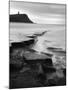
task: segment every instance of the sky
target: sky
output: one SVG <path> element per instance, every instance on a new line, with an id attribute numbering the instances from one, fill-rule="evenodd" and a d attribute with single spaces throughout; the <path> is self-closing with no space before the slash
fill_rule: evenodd
<path id="1" fill-rule="evenodd" d="M 65 25 L 66 10 L 66 5 L 64 4 L 54 4 L 50 3 L 52 4 L 44 3 L 34 3 L 36 2 L 32 3 L 34 2 L 30 2 L 16 1 L 10 1 L 10 14 L 17 14 L 18 12 L 18 10 L 21 14 L 25 14 L 24 13 L 28 15 L 28 16 L 34 23 L 41 24 L 56 24 Z"/>

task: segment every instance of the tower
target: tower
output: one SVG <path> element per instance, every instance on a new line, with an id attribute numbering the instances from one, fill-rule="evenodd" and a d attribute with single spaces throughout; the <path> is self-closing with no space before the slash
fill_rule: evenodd
<path id="1" fill-rule="evenodd" d="M 18 16 L 20 14 L 18 10 Z"/>

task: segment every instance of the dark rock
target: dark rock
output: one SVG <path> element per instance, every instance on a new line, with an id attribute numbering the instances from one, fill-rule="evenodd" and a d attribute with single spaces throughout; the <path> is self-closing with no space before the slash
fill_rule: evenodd
<path id="1" fill-rule="evenodd" d="M 49 50 L 62 50 L 62 48 L 50 47 L 46 48 Z"/>
<path id="2" fill-rule="evenodd" d="M 41 74 L 36 75 L 38 76 L 36 77 L 39 82 L 43 85 L 45 84 L 46 79 L 47 79 L 45 74 L 39 73 Z"/>
<path id="3" fill-rule="evenodd" d="M 10 72 L 15 72 L 13 73 L 20 71 L 22 67 L 21 65 L 17 64 L 10 64 Z"/>
<path id="4" fill-rule="evenodd" d="M 56 70 L 53 66 L 52 59 L 46 59 L 42 65 L 42 70 L 43 68 L 44 73 L 49 73 L 56 72 Z"/>
<path id="5" fill-rule="evenodd" d="M 64 76 L 66 77 L 66 69 L 63 69 Z"/>
<path id="6" fill-rule="evenodd" d="M 54 56 L 52 55 L 54 54 L 46 53 L 42 52 L 42 54 L 44 54 L 50 57 Z"/>
<path id="7" fill-rule="evenodd" d="M 12 44 L 12 48 L 22 48 L 27 47 L 33 44 L 34 44 L 34 39 L 31 39 L 31 40 L 19 42 L 13 42 Z"/>
<path id="8" fill-rule="evenodd" d="M 55 80 L 53 79 L 49 79 L 48 82 L 48 86 L 55 86 L 57 84 Z"/>
<path id="9" fill-rule="evenodd" d="M 66 51 L 61 48 L 49 47 L 47 49 L 53 52 L 63 54 L 61 55 L 66 55 Z"/>
<path id="10" fill-rule="evenodd" d="M 13 14 L 15 15 L 10 15 L 9 19 L 11 23 L 12 22 L 16 22 L 27 23 L 33 23 L 26 14 Z"/>
<path id="11" fill-rule="evenodd" d="M 44 62 L 44 65 L 49 66 L 53 66 L 52 59 L 51 58 L 47 58 Z"/>
<path id="12" fill-rule="evenodd" d="M 22 50 L 26 49 L 32 52 L 32 51 L 35 52 L 35 51 L 30 49 L 29 46 L 33 44 L 34 44 L 34 39 L 31 39 L 31 40 L 20 42 L 13 42 L 10 47 L 9 49 L 10 55 L 15 49 L 20 50 L 21 49 Z"/>
<path id="13" fill-rule="evenodd" d="M 56 69 L 53 67 L 48 66 L 44 65 L 46 66 L 42 66 L 44 73 L 51 73 L 56 72 Z"/>
<path id="14" fill-rule="evenodd" d="M 15 72 L 21 69 L 21 67 L 22 69 L 24 65 L 24 61 L 23 58 L 17 57 L 12 58 L 14 57 L 10 58 L 10 72 Z"/>
<path id="15" fill-rule="evenodd" d="M 22 68 L 23 68 L 23 67 L 25 63 L 25 59 L 23 55 L 24 51 L 23 49 L 13 49 L 12 53 L 10 53 L 10 71 L 15 71 L 16 69 L 16 71 Z"/>

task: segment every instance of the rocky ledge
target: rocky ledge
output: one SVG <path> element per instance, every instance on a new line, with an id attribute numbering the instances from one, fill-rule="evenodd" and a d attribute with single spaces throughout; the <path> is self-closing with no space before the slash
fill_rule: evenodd
<path id="1" fill-rule="evenodd" d="M 52 61 L 52 57 L 53 55 L 46 53 L 39 53 L 34 50 L 30 48 L 34 42 L 33 40 L 29 40 L 31 41 L 27 41 L 16 43 L 17 42 L 13 43 L 12 44 L 10 48 L 10 88 L 20 88 L 29 87 L 44 86 L 52 86 L 61 85 L 65 85 L 66 83 L 66 78 L 65 80 L 66 74 L 66 69 L 64 68 L 63 70 L 59 69 L 59 70 L 55 68 Z"/>

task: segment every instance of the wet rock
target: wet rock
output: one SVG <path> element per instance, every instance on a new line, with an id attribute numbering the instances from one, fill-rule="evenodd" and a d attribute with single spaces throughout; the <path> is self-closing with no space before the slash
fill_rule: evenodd
<path id="1" fill-rule="evenodd" d="M 24 57 L 28 60 L 37 60 L 37 59 L 45 61 L 44 60 L 51 57 L 47 56 L 49 55 L 42 54 L 36 53 L 38 52 L 33 53 L 29 51 L 26 51 L 24 55 Z"/>
<path id="2" fill-rule="evenodd" d="M 10 55 L 10 73 L 12 70 L 12 72 L 16 70 L 16 71 L 21 69 L 21 67 L 22 69 L 25 63 L 23 56 L 24 50 L 22 49 L 13 49 L 12 53 Z"/>
<path id="3" fill-rule="evenodd" d="M 63 69 L 64 76 L 66 77 L 66 69 Z"/>
<path id="4" fill-rule="evenodd" d="M 18 57 L 14 57 L 10 59 L 10 72 L 18 71 L 19 70 L 23 67 L 24 63 L 24 60 L 22 58 Z"/>
<path id="5" fill-rule="evenodd" d="M 31 40 L 19 42 L 13 42 L 12 45 L 13 48 L 24 48 L 25 46 L 25 48 L 33 44 L 34 44 L 34 39 L 31 39 Z"/>
<path id="6" fill-rule="evenodd" d="M 48 72 L 48 69 L 50 71 L 51 70 L 52 71 L 53 70 L 53 66 L 52 59 L 46 55 L 44 54 L 32 53 L 28 51 L 28 53 L 27 51 L 24 55 L 26 63 L 29 64 L 33 69 L 33 67 L 37 67 L 39 69 L 36 71 L 40 73 L 44 71 L 43 70 L 46 72 Z M 41 67 L 41 68 L 40 69 L 40 67 Z"/>
<path id="7" fill-rule="evenodd" d="M 42 66 L 44 73 L 51 73 L 56 72 L 56 69 L 52 66 L 48 66 L 45 64 L 46 65 L 42 65 Z"/>
<path id="8" fill-rule="evenodd" d="M 48 86 L 55 86 L 56 85 L 56 81 L 53 79 L 49 79 L 48 82 Z"/>

